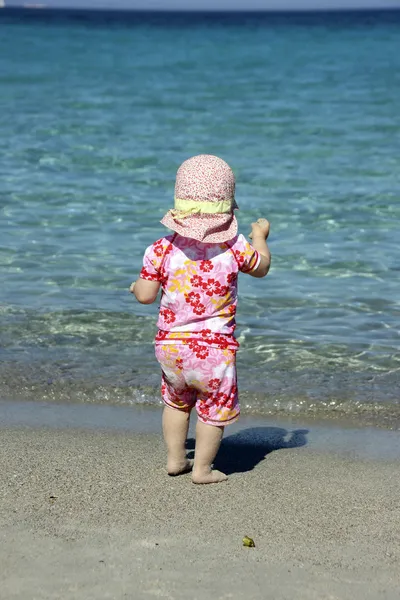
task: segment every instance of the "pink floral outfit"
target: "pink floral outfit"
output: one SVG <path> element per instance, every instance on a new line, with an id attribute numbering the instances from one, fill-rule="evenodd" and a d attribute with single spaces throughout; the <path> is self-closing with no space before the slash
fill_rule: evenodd
<path id="1" fill-rule="evenodd" d="M 174 233 L 157 241 L 146 250 L 140 277 L 147 280 L 161 282 L 162 293 L 156 340 L 156 356 L 162 367 L 162 396 L 164 403 L 179 410 L 189 410 L 195 406 L 200 420 L 208 424 L 222 426 L 235 421 L 239 415 L 239 409 L 235 360 L 238 343 L 234 336 L 237 301 L 237 281 L 239 272 L 249 273 L 255 270 L 260 262 L 259 253 L 240 235 L 222 243 L 206 243 Z"/>

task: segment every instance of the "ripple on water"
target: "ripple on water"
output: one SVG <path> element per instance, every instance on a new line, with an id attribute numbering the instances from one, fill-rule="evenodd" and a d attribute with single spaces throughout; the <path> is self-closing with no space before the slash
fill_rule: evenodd
<path id="1" fill-rule="evenodd" d="M 397 165 L 399 63 L 397 20 L 360 14 L 354 22 L 350 16 L 328 22 L 266 21 L 238 20 L 203 22 L 148 23 L 137 18 L 135 24 L 93 25 L 66 20 L 62 26 L 37 20 L 27 23 L 3 22 L 0 49 L 2 96 L 0 139 L 2 190 L 0 205 L 0 338 L 4 394 L 35 399 L 39 393 L 55 401 L 157 402 L 158 370 L 153 353 L 156 307 L 137 306 L 126 291 L 140 269 L 143 249 L 164 233 L 158 221 L 172 204 L 175 169 L 189 155 L 208 151 L 223 156 L 235 168 L 241 232 L 248 234 L 250 223 L 262 214 L 270 218 L 273 267 L 267 280 L 240 279 L 239 336 L 242 345 L 238 358 L 243 403 L 248 411 L 314 412 L 395 415 L 399 396 L 400 248 L 397 241 L 400 212 L 400 189 Z"/>

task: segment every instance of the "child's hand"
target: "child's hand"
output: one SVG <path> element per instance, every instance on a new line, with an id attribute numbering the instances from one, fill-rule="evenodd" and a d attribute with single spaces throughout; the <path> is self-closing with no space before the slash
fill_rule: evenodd
<path id="1" fill-rule="evenodd" d="M 134 293 L 135 283 L 134 281 L 130 286 L 129 291 L 131 291 L 129 292 L 133 294 Z"/>
<path id="2" fill-rule="evenodd" d="M 256 223 L 252 223 L 252 231 L 249 236 L 251 240 L 252 239 L 257 235 L 262 235 L 266 241 L 267 237 L 268 238 L 270 230 L 270 224 L 268 220 L 264 218 L 259 218 Z"/>

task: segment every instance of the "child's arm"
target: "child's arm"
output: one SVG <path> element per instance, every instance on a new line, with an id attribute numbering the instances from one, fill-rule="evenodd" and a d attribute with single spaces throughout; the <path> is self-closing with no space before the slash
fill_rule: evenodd
<path id="1" fill-rule="evenodd" d="M 269 235 L 270 227 L 268 220 L 261 218 L 256 223 L 252 223 L 252 231 L 249 237 L 252 241 L 252 246 L 259 252 L 261 259 L 257 269 L 249 273 L 251 276 L 259 278 L 265 277 L 268 273 L 271 262 L 271 255 L 266 241 Z"/>
<path id="2" fill-rule="evenodd" d="M 140 303 L 145 304 L 150 304 L 154 302 L 157 298 L 161 283 L 157 281 L 152 281 L 139 278 L 136 282 L 132 283 L 129 291 L 134 294 L 136 298 Z"/>

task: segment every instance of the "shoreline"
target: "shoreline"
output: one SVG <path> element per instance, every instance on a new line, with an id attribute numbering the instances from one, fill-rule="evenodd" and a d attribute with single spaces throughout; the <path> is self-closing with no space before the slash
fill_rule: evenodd
<path id="1" fill-rule="evenodd" d="M 269 446 L 295 447 L 306 446 L 314 451 L 377 460 L 400 460 L 400 431 L 357 424 L 353 419 L 316 419 L 293 416 L 263 416 L 241 415 L 237 422 L 226 427 L 224 439 L 231 439 L 239 444 Z M 0 401 L 0 432 L 5 429 L 13 429 L 98 431 L 106 433 L 136 434 L 149 434 L 159 436 L 161 432 L 161 417 L 162 407 L 145 405 L 121 406 L 98 404 L 64 404 L 28 401 Z M 195 414 L 192 414 L 189 436 L 194 438 Z"/>
<path id="2" fill-rule="evenodd" d="M 228 482 L 205 486 L 193 486 L 189 475 L 173 478 L 166 476 L 164 449 L 161 434 L 115 430 L 91 429 L 83 422 L 81 428 L 2 427 L 0 497 L 0 583 L 4 600 L 56 600 L 85 600 L 129 597 L 141 600 L 156 597 L 175 599 L 262 599 L 269 597 L 284 600 L 295 597 L 301 600 L 397 600 L 400 583 L 400 529 L 398 503 L 398 459 L 361 457 L 354 448 L 341 453 L 318 451 L 311 441 L 304 445 L 305 431 L 282 435 L 285 429 L 270 426 L 268 444 L 261 442 L 266 428 L 244 428 L 251 436 L 252 444 L 234 433 L 228 437 L 215 465 L 229 472 Z M 243 548 L 242 539 L 246 534 L 255 540 L 255 548 Z M 194 447 L 189 439 L 188 451 Z"/>

